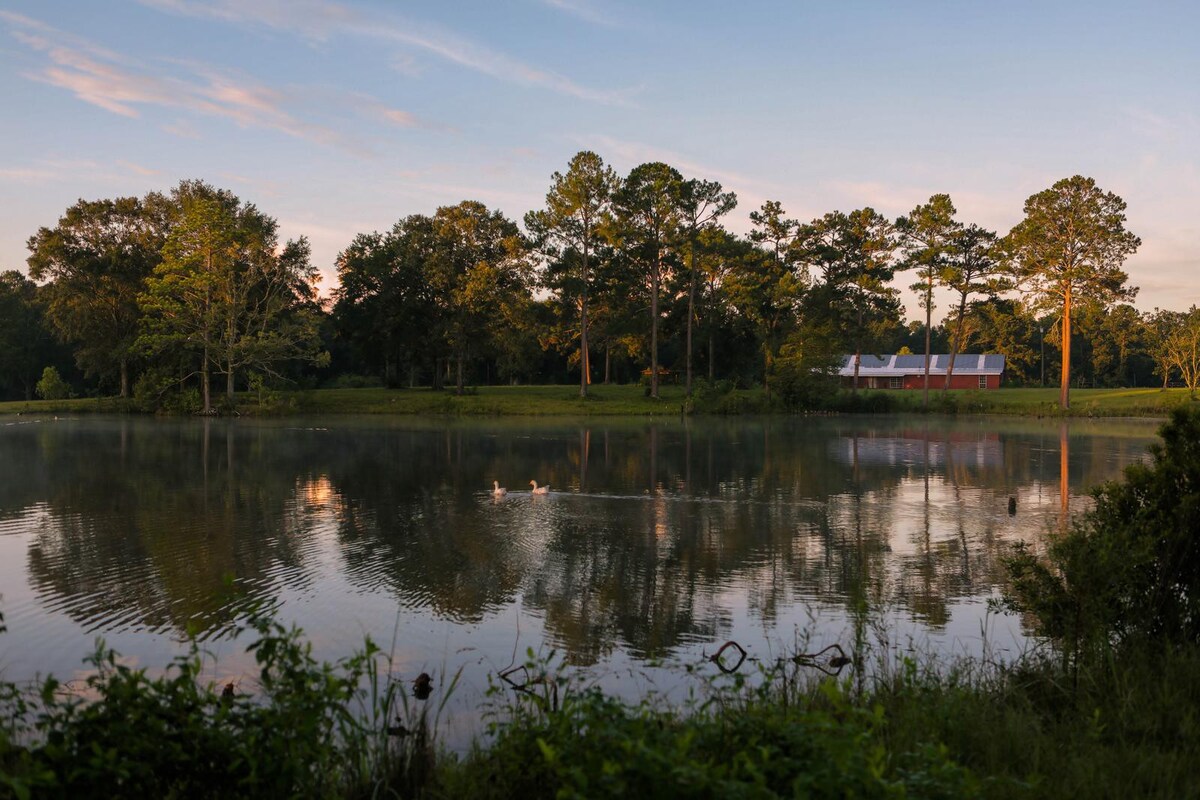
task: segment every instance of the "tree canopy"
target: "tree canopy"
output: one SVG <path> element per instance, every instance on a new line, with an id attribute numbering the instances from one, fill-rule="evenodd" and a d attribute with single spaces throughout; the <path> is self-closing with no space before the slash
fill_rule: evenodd
<path id="1" fill-rule="evenodd" d="M 1128 276 L 1121 268 L 1126 258 L 1138 249 L 1141 240 L 1125 228 L 1125 202 L 1115 194 L 1101 190 L 1092 179 L 1076 175 L 1056 182 L 1053 186 L 1028 198 L 1024 207 L 1025 217 L 1005 238 L 1003 246 L 1016 280 L 1032 298 L 1036 309 L 1058 309 L 1061 313 L 1062 373 L 1060 388 L 1060 407 L 1069 408 L 1071 337 L 1071 314 L 1075 305 L 1082 301 L 1103 305 L 1134 298 L 1137 289 L 1127 285 Z"/>
<path id="2" fill-rule="evenodd" d="M 807 403 L 826 390 L 810 380 L 850 354 L 914 351 L 951 353 L 942 390 L 949 388 L 957 354 L 969 349 L 1006 355 L 1008 382 L 1040 382 L 1047 364 L 1060 371 L 1064 406 L 1072 379 L 1096 385 L 1200 383 L 1185 353 L 1192 317 L 1183 311 L 1143 314 L 1125 304 L 1135 293 L 1121 267 L 1140 241 L 1125 229 L 1124 201 L 1078 175 L 1028 199 L 1023 220 L 1004 237 L 959 218 L 949 194 L 934 194 L 894 220 L 871 208 L 829 211 L 805 222 L 790 216 L 778 200 L 767 200 L 748 214 L 748 230 L 741 236 L 725 226 L 738 198 L 711 177 L 686 177 L 666 162 L 641 163 L 622 178 L 595 152 L 584 150 L 551 175 L 543 206 L 523 215 L 524 226 L 473 199 L 400 218 L 388 230 L 353 233 L 335 260 L 339 284 L 322 299 L 307 239 L 281 242 L 276 219 L 227 190 L 191 179 L 166 192 L 106 200 L 81 200 L 29 240 L 30 281 L 8 275 L 0 289 L 0 393 L 29 395 L 44 367 L 53 366 L 74 393 L 120 392 L 150 406 L 168 402 L 213 413 L 212 375 L 224 376 L 224 406 L 252 384 L 452 385 L 458 393 L 482 381 L 576 382 L 583 397 L 592 381 L 646 380 L 648 394 L 658 397 L 660 381 L 678 377 L 690 397 L 698 373 L 714 384 L 783 388 L 783 403 Z M 896 275 L 914 269 L 924 321 L 905 322 Z M 935 298 L 954 297 L 942 321 L 934 318 Z"/>

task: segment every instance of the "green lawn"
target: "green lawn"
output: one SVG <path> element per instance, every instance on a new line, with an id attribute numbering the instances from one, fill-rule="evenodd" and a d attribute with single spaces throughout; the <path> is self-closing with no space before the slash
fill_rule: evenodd
<path id="1" fill-rule="evenodd" d="M 1151 388 L 1125 389 L 1072 389 L 1070 416 L 1143 416 L 1166 417 L 1173 408 L 1193 402 L 1186 389 L 1169 389 L 1165 391 Z M 1020 415 L 1062 415 L 1058 406 L 1059 388 L 1020 388 L 985 391 L 967 391 L 958 393 L 957 401 L 960 413 L 990 413 Z"/>
<path id="2" fill-rule="evenodd" d="M 586 400 L 580 399 L 576 385 L 564 386 L 494 386 L 473 388 L 461 397 L 448 390 L 371 388 L 280 391 L 260 408 L 254 394 L 238 394 L 239 410 L 244 414 L 382 414 L 466 416 L 679 416 L 686 406 L 683 388 L 674 384 L 661 387 L 659 399 L 649 398 L 641 385 L 592 386 Z M 1096 417 L 1165 417 L 1176 406 L 1194 403 L 1186 389 L 1073 389 L 1069 416 Z M 985 391 L 951 391 L 948 402 L 941 402 L 941 392 L 931 393 L 931 410 L 942 413 L 1059 416 L 1057 388 L 1022 388 Z M 131 402 L 114 398 L 86 398 L 57 401 L 17 401 L 0 403 L 0 414 L 82 413 L 87 412 L 121 413 L 135 410 Z M 843 392 L 833 410 L 892 412 L 922 411 L 920 391 L 861 391 L 857 400 L 850 403 L 848 393 Z M 753 413 L 770 409 L 762 390 L 751 388 L 712 398 L 698 392 L 693 409 L 697 413 Z"/>
<path id="3" fill-rule="evenodd" d="M 672 385 L 660 387 L 660 399 L 647 397 L 643 386 L 591 386 L 587 399 L 580 399 L 578 386 L 566 386 L 497 386 L 472 389 L 462 396 L 456 396 L 452 390 L 435 392 L 429 389 L 331 389 L 283 393 L 280 398 L 300 413 L 360 413 L 495 416 L 529 415 L 538 416 L 611 415 L 629 416 L 646 415 L 678 415 L 682 413 L 685 396 L 682 387 Z"/>

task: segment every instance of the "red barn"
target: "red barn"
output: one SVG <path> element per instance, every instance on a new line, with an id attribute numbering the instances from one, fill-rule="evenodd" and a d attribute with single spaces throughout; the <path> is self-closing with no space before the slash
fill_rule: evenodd
<path id="1" fill-rule="evenodd" d="M 861 355 L 858 367 L 858 384 L 859 388 L 884 389 L 922 389 L 924 385 L 925 355 Z M 959 354 L 955 359 L 950 389 L 999 389 L 1005 366 L 1005 356 L 998 354 Z M 929 384 L 931 389 L 941 389 L 945 384 L 945 378 L 950 362 L 950 354 L 930 355 Z M 846 355 L 839 373 L 843 386 L 852 386 L 855 372 L 855 356 Z"/>

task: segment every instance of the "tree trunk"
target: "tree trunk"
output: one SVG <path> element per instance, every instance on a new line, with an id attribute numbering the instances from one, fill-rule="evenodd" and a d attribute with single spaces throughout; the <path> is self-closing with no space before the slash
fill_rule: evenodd
<path id="1" fill-rule="evenodd" d="M 710 384 L 714 382 L 715 372 L 715 333 L 710 330 L 708 344 L 709 357 L 708 370 L 708 379 Z"/>
<path id="2" fill-rule="evenodd" d="M 125 356 L 120 359 L 120 398 L 129 398 L 129 381 L 128 360 Z"/>
<path id="3" fill-rule="evenodd" d="M 580 397 L 586 399 L 590 382 L 588 356 L 588 250 L 586 244 L 583 249 L 582 280 L 581 326 L 580 343 L 580 360 L 581 372 Z"/>
<path id="4" fill-rule="evenodd" d="M 929 275 L 929 281 L 927 285 L 925 302 L 926 318 L 924 375 L 923 404 L 927 410 L 929 401 L 929 390 L 931 347 L 931 326 L 932 304 L 933 276 L 932 266 L 930 266 Z"/>
<path id="5" fill-rule="evenodd" d="M 685 392 L 687 397 L 692 397 L 693 371 L 693 334 L 694 302 L 696 286 L 696 278 L 694 266 L 695 252 L 695 242 L 693 241 L 689 250 L 689 288 L 687 312 L 686 345 L 686 379 Z"/>
<path id="6" fill-rule="evenodd" d="M 206 346 L 204 351 L 202 368 L 201 373 L 203 404 L 203 413 L 209 415 L 212 411 L 210 389 L 210 380 L 208 358 L 208 350 Z"/>
<path id="7" fill-rule="evenodd" d="M 234 398 L 235 376 L 235 371 L 233 366 L 230 363 L 227 367 L 226 397 L 229 404 L 232 405 Z"/>
<path id="8" fill-rule="evenodd" d="M 658 318 L 659 283 L 661 266 L 661 250 L 656 250 L 654 273 L 652 277 L 652 289 L 651 308 L 652 326 L 651 345 L 652 353 L 651 376 L 651 396 L 656 399 L 659 397 L 658 386 Z"/>
<path id="9" fill-rule="evenodd" d="M 947 370 L 943 392 L 944 393 L 950 389 L 957 354 L 961 350 L 963 333 L 965 322 L 965 316 L 966 294 L 964 293 L 961 298 L 953 343 L 951 348 L 950 359 Z"/>
<path id="10" fill-rule="evenodd" d="M 444 388 L 442 365 L 443 359 L 440 357 L 435 357 L 435 362 L 433 371 L 432 388 L 435 391 L 440 391 Z"/>
<path id="11" fill-rule="evenodd" d="M 1062 340 L 1062 366 L 1060 392 L 1060 408 L 1064 410 L 1069 409 L 1070 369 L 1071 330 L 1071 294 L 1069 285 L 1064 292 L 1064 299 L 1061 336 Z"/>
<path id="12" fill-rule="evenodd" d="M 457 365 L 456 388 L 456 394 L 460 396 L 464 394 L 464 369 L 465 353 L 461 350 L 456 357 Z"/>
<path id="13" fill-rule="evenodd" d="M 606 341 L 605 348 L 605 360 L 604 383 L 607 386 L 610 382 L 611 350 L 611 344 Z"/>
<path id="14" fill-rule="evenodd" d="M 769 378 L 771 374 L 773 366 L 773 351 L 770 334 L 768 334 L 764 341 L 764 388 L 767 400 L 770 401 L 771 397 L 771 387 Z"/>

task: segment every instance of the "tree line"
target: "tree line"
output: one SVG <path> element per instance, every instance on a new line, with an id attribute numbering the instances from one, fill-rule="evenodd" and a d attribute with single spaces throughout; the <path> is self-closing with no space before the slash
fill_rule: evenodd
<path id="1" fill-rule="evenodd" d="M 337 255 L 338 288 L 321 300 L 307 240 L 280 242 L 275 219 L 226 190 L 188 179 L 166 193 L 77 203 L 29 239 L 28 278 L 15 270 L 0 274 L 0 391 L 9 398 L 68 391 L 133 396 L 149 407 L 176 405 L 211 413 L 241 390 L 274 386 L 365 385 L 453 387 L 459 394 L 480 383 L 577 383 L 582 397 L 593 383 L 644 381 L 653 397 L 664 380 L 678 380 L 690 396 L 697 384 L 759 385 L 785 405 L 806 406 L 818 400 L 844 353 L 952 353 L 972 351 L 1005 354 L 1013 384 L 1059 383 L 1065 408 L 1070 386 L 1150 385 L 1180 380 L 1194 391 L 1200 381 L 1200 310 L 1139 312 L 1129 303 L 1136 294 L 1121 266 L 1141 243 L 1125 226 L 1125 202 L 1083 176 L 1067 178 L 1026 200 L 1024 219 L 1005 235 L 960 220 L 950 196 L 939 193 L 893 221 L 869 207 L 798 221 L 774 200 L 749 213 L 750 232 L 740 237 L 725 227 L 738 198 L 715 181 L 687 177 L 662 161 L 639 165 L 622 178 L 595 153 L 583 151 L 552 176 L 544 205 L 518 222 L 473 200 L 406 217 L 384 232 L 361 232 Z M 896 283 L 912 276 L 925 319 L 905 321 Z M 954 298 L 943 318 L 935 321 L 935 296 Z M 950 384 L 926 378 L 925 396 Z M 213 379 L 224 381 L 224 400 L 214 397 Z"/>

